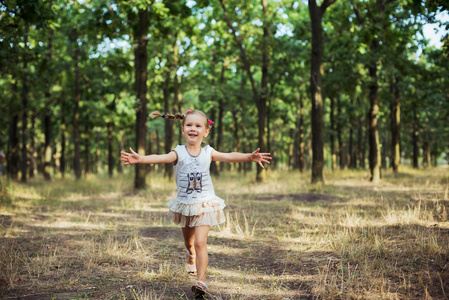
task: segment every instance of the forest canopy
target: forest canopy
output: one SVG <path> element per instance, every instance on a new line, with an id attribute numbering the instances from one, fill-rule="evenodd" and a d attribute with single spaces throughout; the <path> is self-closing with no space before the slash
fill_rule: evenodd
<path id="1" fill-rule="evenodd" d="M 401 163 L 417 168 L 446 164 L 449 159 L 449 43 L 447 35 L 443 37 L 441 49 L 429 45 L 422 32 L 425 24 L 435 23 L 446 29 L 449 25 L 435 17 L 449 8 L 443 1 L 381 0 L 298 1 L 288 0 L 236 1 L 84 0 L 0 0 L 0 150 L 6 154 L 4 176 L 25 181 L 39 172 L 47 179 L 68 173 L 80 178 L 85 174 L 122 172 L 119 152 L 131 146 L 140 154 L 165 153 L 182 141 L 179 124 L 161 119 L 149 120 L 148 113 L 156 110 L 169 113 L 182 113 L 194 109 L 202 110 L 217 124 L 206 142 L 220 151 L 250 152 L 259 146 L 263 152 L 271 152 L 274 158 L 270 168 L 312 170 L 312 182 L 323 181 L 322 168 L 365 168 L 370 170 L 371 181 L 379 181 L 382 167 L 399 173 Z M 172 176 L 172 167 L 162 168 L 136 166 L 135 188 L 145 188 L 145 175 L 156 170 Z M 214 164 L 211 171 L 216 174 L 227 167 L 243 172 L 254 166 L 245 164 L 224 165 Z M 264 171 L 257 169 L 257 180 L 263 180 Z"/>

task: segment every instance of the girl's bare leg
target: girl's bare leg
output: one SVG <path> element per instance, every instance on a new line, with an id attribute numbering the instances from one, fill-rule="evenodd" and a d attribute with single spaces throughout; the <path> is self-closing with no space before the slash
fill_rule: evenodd
<path id="1" fill-rule="evenodd" d="M 194 233 L 194 246 L 196 253 L 197 279 L 204 282 L 206 278 L 206 272 L 208 264 L 207 241 L 207 237 L 209 232 L 210 226 L 200 226 L 194 228 L 195 232 Z"/>
<path id="2" fill-rule="evenodd" d="M 188 250 L 191 255 L 195 255 L 196 253 L 194 245 L 195 235 L 195 228 L 191 228 L 187 226 L 187 227 L 182 228 L 182 231 L 184 239 L 186 249 Z M 195 259 L 194 258 L 188 257 L 187 262 L 187 264 L 191 264 L 190 265 L 195 263 Z"/>

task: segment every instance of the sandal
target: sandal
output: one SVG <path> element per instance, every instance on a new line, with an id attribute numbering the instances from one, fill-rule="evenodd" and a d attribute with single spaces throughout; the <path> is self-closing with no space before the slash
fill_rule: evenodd
<path id="1" fill-rule="evenodd" d="M 193 285 L 191 289 L 194 294 L 196 299 L 203 299 L 203 297 L 207 292 L 207 284 L 202 281 L 196 281 L 194 285 Z"/>
<path id="2" fill-rule="evenodd" d="M 196 264 L 187 264 L 185 265 L 186 271 L 187 271 L 189 275 L 195 276 L 197 275 L 197 271 Z M 187 257 L 192 259 L 196 258 L 196 255 L 191 255 L 190 252 L 187 251 Z"/>

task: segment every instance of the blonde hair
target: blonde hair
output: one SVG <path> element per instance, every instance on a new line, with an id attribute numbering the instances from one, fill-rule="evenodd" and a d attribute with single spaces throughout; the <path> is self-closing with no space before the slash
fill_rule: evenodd
<path id="1" fill-rule="evenodd" d="M 210 130 L 212 130 L 215 126 L 215 122 L 212 121 L 208 119 L 207 115 L 203 112 L 199 110 L 195 110 L 191 111 L 190 110 L 184 115 L 179 113 L 173 114 L 161 114 L 160 112 L 156 111 L 150 113 L 150 117 L 154 119 L 155 118 L 161 117 L 167 119 L 180 119 L 182 122 L 182 126 L 184 126 L 187 115 L 192 114 L 197 114 L 203 116 L 205 119 L 205 126 Z"/>

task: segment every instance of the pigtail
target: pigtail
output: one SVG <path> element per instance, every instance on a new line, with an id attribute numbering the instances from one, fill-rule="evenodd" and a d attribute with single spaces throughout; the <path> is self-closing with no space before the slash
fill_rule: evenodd
<path id="1" fill-rule="evenodd" d="M 163 116 L 160 112 L 156 111 L 152 111 L 154 112 L 151 112 L 149 116 L 154 119 L 155 118 L 161 117 Z"/>
<path id="2" fill-rule="evenodd" d="M 152 112 L 151 112 L 149 116 L 152 118 L 156 118 L 161 117 L 167 119 L 181 119 L 181 120 L 185 118 L 185 116 L 179 113 L 173 114 L 161 114 L 160 112 L 156 111 Z"/>
<path id="3" fill-rule="evenodd" d="M 167 119 L 177 119 L 182 120 L 182 124 L 184 127 L 184 121 L 186 117 L 188 114 L 193 113 L 199 114 L 203 116 L 207 121 L 207 125 L 210 131 L 211 130 L 215 127 L 215 122 L 211 121 L 213 120 L 208 120 L 207 116 L 203 112 L 198 110 L 193 110 L 195 111 L 188 110 L 186 114 L 187 115 L 180 114 L 181 113 L 171 114 L 161 114 L 161 113 L 157 111 L 151 112 L 149 116 L 154 119 L 155 118 L 161 117 Z"/>

